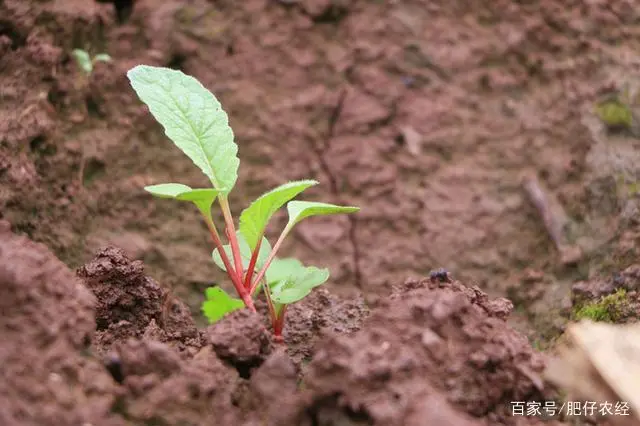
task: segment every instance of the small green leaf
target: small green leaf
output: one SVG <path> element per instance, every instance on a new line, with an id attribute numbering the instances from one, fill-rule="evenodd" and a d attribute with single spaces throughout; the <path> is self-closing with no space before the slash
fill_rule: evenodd
<path id="1" fill-rule="evenodd" d="M 321 216 L 356 212 L 360 210 L 358 207 L 348 206 L 340 206 L 326 203 L 302 201 L 292 201 L 288 203 L 287 208 L 289 216 L 289 221 L 286 227 L 289 229 L 302 220 L 308 217 L 315 216 Z"/>
<path id="2" fill-rule="evenodd" d="M 300 273 L 300 271 L 304 269 L 304 265 L 298 260 L 294 258 L 279 258 L 275 257 L 272 261 L 265 275 L 267 283 L 271 286 L 282 281 L 284 281 Z"/>
<path id="3" fill-rule="evenodd" d="M 105 53 L 101 53 L 94 56 L 93 62 L 110 62 L 112 59 L 109 55 Z"/>
<path id="4" fill-rule="evenodd" d="M 92 72 L 93 68 L 92 62 L 90 57 L 88 53 L 81 49 L 75 49 L 71 52 L 79 66 L 85 73 L 89 74 Z"/>
<path id="5" fill-rule="evenodd" d="M 237 155 L 238 148 L 234 140 L 234 134 L 228 123 L 228 117 L 217 98 L 196 79 L 181 72 L 167 68 L 140 65 L 129 70 L 127 74 L 132 86 L 140 98 L 148 107 L 151 113 L 163 127 L 166 134 L 183 153 L 187 155 L 204 173 L 211 181 L 214 187 L 225 194 L 232 190 L 236 182 L 239 163 Z"/>
<path id="6" fill-rule="evenodd" d="M 275 212 L 281 208 L 286 203 L 306 189 L 319 183 L 314 180 L 303 180 L 291 182 L 281 185 L 262 195 L 258 198 L 246 209 L 242 213 L 240 217 L 240 230 L 243 234 L 251 248 L 254 248 L 261 236 L 263 235 L 268 222 Z"/>
<path id="7" fill-rule="evenodd" d="M 218 195 L 220 191 L 211 188 L 197 189 L 193 189 L 186 185 L 175 183 L 169 183 L 165 184 L 161 184 L 148 186 L 143 189 L 160 198 L 171 198 L 182 201 L 192 201 L 204 216 L 209 220 L 211 220 L 211 206 Z"/>
<path id="8" fill-rule="evenodd" d="M 243 271 L 248 268 L 252 254 L 252 250 L 250 248 L 243 235 L 237 230 L 236 234 L 238 241 L 239 248 L 243 264 Z M 260 271 L 271 251 L 271 246 L 268 240 L 263 236 L 256 264 L 256 271 Z M 215 264 L 221 269 L 226 272 L 226 269 L 217 248 L 212 253 L 212 257 Z M 233 259 L 232 250 L 229 244 L 223 246 L 226 254 L 229 259 Z"/>
<path id="9" fill-rule="evenodd" d="M 176 196 L 177 200 L 193 202 L 200 211 L 204 215 L 211 221 L 211 206 L 220 192 L 217 189 L 207 188 L 205 189 L 192 189 L 189 191 L 181 193 Z"/>
<path id="10" fill-rule="evenodd" d="M 186 185 L 181 184 L 177 183 L 167 183 L 163 184 L 159 184 L 144 187 L 144 190 L 159 198 L 175 198 L 179 195 L 187 192 L 192 191 L 192 188 Z"/>
<path id="11" fill-rule="evenodd" d="M 230 297 L 224 290 L 219 287 L 208 287 L 205 292 L 206 298 L 202 305 L 202 311 L 210 323 L 214 323 L 219 320 L 227 314 L 236 310 L 243 308 L 244 304 L 242 300 Z"/>
<path id="12" fill-rule="evenodd" d="M 323 284 L 329 279 L 329 270 L 325 268 L 321 269 L 313 266 L 310 266 L 294 272 L 290 278 L 271 287 L 272 299 L 279 304 L 289 304 L 297 302 L 307 296 L 314 288 Z"/>
<path id="13" fill-rule="evenodd" d="M 216 198 L 220 191 L 210 188 L 204 188 L 202 189 L 190 189 L 187 191 L 182 192 L 176 195 L 175 199 L 186 201 L 191 201 L 195 203 L 204 201 L 207 202 L 212 201 Z"/>

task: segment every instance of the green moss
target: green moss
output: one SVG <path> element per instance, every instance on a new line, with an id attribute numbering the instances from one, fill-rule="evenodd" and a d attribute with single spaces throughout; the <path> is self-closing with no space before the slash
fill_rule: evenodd
<path id="1" fill-rule="evenodd" d="M 586 303 L 576 306 L 573 312 L 572 319 L 578 321 L 584 319 L 600 322 L 609 322 L 614 323 L 622 319 L 626 310 L 628 303 L 627 295 L 625 289 L 618 289 L 615 293 L 602 297 L 599 301 Z"/>
<path id="2" fill-rule="evenodd" d="M 628 105 L 618 99 L 610 99 L 596 105 L 595 110 L 597 116 L 609 127 L 631 128 L 633 124 L 633 118 L 631 110 Z"/>

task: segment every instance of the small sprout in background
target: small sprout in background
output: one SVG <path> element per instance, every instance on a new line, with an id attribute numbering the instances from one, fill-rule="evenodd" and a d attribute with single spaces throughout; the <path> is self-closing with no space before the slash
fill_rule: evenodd
<path id="1" fill-rule="evenodd" d="M 80 49 L 74 49 L 72 53 L 79 67 L 88 75 L 92 73 L 94 66 L 96 62 L 109 62 L 113 59 L 106 53 L 102 53 L 95 55 L 92 59 L 87 51 Z"/>
<path id="2" fill-rule="evenodd" d="M 217 98 L 197 80 L 179 71 L 166 68 L 140 65 L 128 71 L 127 75 L 133 88 L 172 141 L 210 180 L 212 188 L 195 189 L 179 183 L 168 183 L 144 187 L 154 196 L 192 202 L 200 212 L 208 228 L 215 247 L 212 256 L 214 263 L 229 275 L 239 298 L 233 298 L 217 286 L 206 290 L 206 300 L 201 308 L 211 324 L 225 315 L 244 306 L 255 312 L 253 299 L 263 290 L 276 340 L 282 342 L 282 334 L 287 306 L 303 299 L 315 288 L 329 280 L 329 270 L 305 265 L 295 259 L 283 259 L 275 256 L 286 237 L 299 222 L 309 217 L 358 212 L 358 207 L 336 205 L 318 202 L 290 201 L 308 188 L 319 183 L 313 179 L 285 183 L 260 196 L 241 213 L 237 231 L 227 198 L 236 183 L 240 161 L 237 156 L 238 148 L 226 114 Z M 273 215 L 286 204 L 289 219 L 273 247 L 265 236 L 266 227 Z M 223 213 L 228 244 L 223 244 L 210 210 L 216 201 Z"/>
<path id="3" fill-rule="evenodd" d="M 96 54 L 92 59 L 87 51 L 80 49 L 73 49 L 72 55 L 75 59 L 79 67 L 85 73 L 85 78 L 79 78 L 75 83 L 75 88 L 79 91 L 85 88 L 88 83 L 88 78 L 93 71 L 95 63 L 100 62 L 109 62 L 113 59 L 108 54 L 104 53 Z M 86 161 L 84 147 L 83 145 L 82 156 L 78 173 L 79 173 L 79 184 L 81 188 L 84 186 Z"/>
<path id="4" fill-rule="evenodd" d="M 633 118 L 631 110 L 628 105 L 627 105 L 617 98 L 613 98 L 602 101 L 596 104 L 596 114 L 607 127 L 611 129 L 616 129 L 620 128 L 629 129 L 633 126 Z"/>

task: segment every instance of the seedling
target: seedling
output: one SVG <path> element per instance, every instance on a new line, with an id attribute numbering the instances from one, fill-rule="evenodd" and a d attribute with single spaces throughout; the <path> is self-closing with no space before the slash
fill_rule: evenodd
<path id="1" fill-rule="evenodd" d="M 229 195 L 236 183 L 239 163 L 234 135 L 220 102 L 198 80 L 179 71 L 166 68 L 140 65 L 128 71 L 127 75 L 136 93 L 158 122 L 164 127 L 165 133 L 194 163 L 210 180 L 212 187 L 195 189 L 179 183 L 170 183 L 148 186 L 143 189 L 158 197 L 174 199 L 193 203 L 201 213 L 208 228 L 215 247 L 212 255 L 214 263 L 226 272 L 233 284 L 239 299 L 230 296 L 219 287 L 208 288 L 202 310 L 211 323 L 244 306 L 255 312 L 254 300 L 261 288 L 264 292 L 276 341 L 281 341 L 287 306 L 304 298 L 316 287 L 326 282 L 329 276 L 329 270 L 303 265 L 299 260 L 276 258 L 278 250 L 295 225 L 308 217 L 357 212 L 358 207 L 303 201 L 292 201 L 297 195 L 319 182 L 312 180 L 304 180 L 285 183 L 260 196 L 241 213 L 237 232 L 228 201 Z M 289 220 L 273 247 L 264 234 L 271 217 L 286 204 Z M 210 210 L 216 201 L 222 211 L 228 244 L 223 244 Z"/>
<path id="2" fill-rule="evenodd" d="M 95 63 L 100 62 L 110 62 L 111 58 L 108 54 L 104 53 L 97 54 L 92 59 L 88 52 L 84 50 L 80 49 L 74 49 L 72 53 L 79 67 L 84 71 L 86 75 L 90 75 L 92 73 Z"/>

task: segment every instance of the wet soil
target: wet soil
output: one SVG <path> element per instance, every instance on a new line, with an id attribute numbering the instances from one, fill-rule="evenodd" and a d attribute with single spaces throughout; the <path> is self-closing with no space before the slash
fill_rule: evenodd
<path id="1" fill-rule="evenodd" d="M 593 102 L 639 76 L 636 1 L 494 1 L 486 2 L 297 0 L 44 1 L 0 0 L 0 221 L 0 279 L 3 283 L 1 358 L 8 375 L 1 384 L 0 424 L 420 424 L 423 418 L 438 424 L 529 424 L 535 420 L 507 416 L 508 398 L 552 398 L 537 378 L 544 358 L 527 346 L 527 338 L 538 348 L 552 345 L 580 305 L 625 290 L 628 299 L 619 321 L 637 321 L 640 236 L 637 139 L 633 135 L 608 132 L 593 113 Z M 316 219 L 300 226 L 283 246 L 283 253 L 332 270 L 329 285 L 290 310 L 286 351 L 269 340 L 268 325 L 242 311 L 207 329 L 199 310 L 205 287 L 225 281 L 211 262 L 206 228 L 193 209 L 169 201 L 153 200 L 141 190 L 144 185 L 176 180 L 196 187 L 206 183 L 195 167 L 168 141 L 129 86 L 124 72 L 140 63 L 173 67 L 195 76 L 216 94 L 229 114 L 242 162 L 231 204 L 237 214 L 258 194 L 290 179 L 315 178 L 322 184 L 310 190 L 307 199 L 360 205 L 358 216 Z M 113 62 L 97 63 L 91 76 L 83 74 L 69 54 L 74 47 L 112 55 Z M 421 280 L 430 270 L 444 266 L 459 282 L 438 285 Z M 551 205 L 546 216 L 527 185 L 536 181 Z M 278 214 L 267 236 L 275 237 L 287 219 Z"/>

